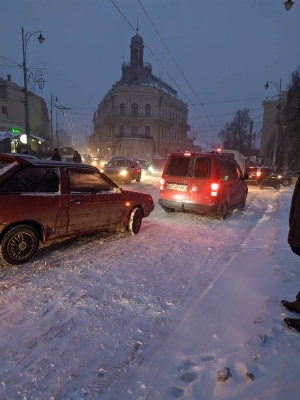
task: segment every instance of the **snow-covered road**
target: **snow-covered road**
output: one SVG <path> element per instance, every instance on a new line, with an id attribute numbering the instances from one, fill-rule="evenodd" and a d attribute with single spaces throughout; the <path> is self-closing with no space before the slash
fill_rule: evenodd
<path id="1" fill-rule="evenodd" d="M 245 210 L 231 213 L 225 221 L 197 215 L 177 213 L 165 213 L 158 204 L 159 190 L 159 174 L 151 177 L 145 177 L 141 183 L 132 183 L 129 188 L 149 193 L 153 196 L 156 206 L 154 212 L 144 220 L 139 234 L 134 236 L 113 233 L 81 236 L 43 246 L 32 261 L 21 267 L 0 267 L 0 399 L 112 399 L 119 400 L 183 398 L 207 399 L 212 397 L 195 397 L 184 388 L 199 377 L 199 373 L 184 372 L 180 387 L 170 376 L 171 370 L 182 369 L 182 360 L 179 356 L 189 351 L 188 346 L 195 347 L 195 337 L 202 343 L 197 351 L 208 361 L 217 356 L 211 352 L 211 327 L 216 325 L 225 300 L 219 297 L 219 309 L 211 309 L 209 316 L 206 311 L 194 321 L 197 332 L 185 332 L 187 342 L 180 347 L 180 335 L 186 324 L 190 324 L 210 292 L 234 265 L 250 266 L 261 250 L 271 252 L 278 234 L 276 221 L 280 196 L 285 195 L 290 199 L 292 188 L 261 190 L 250 188 Z M 161 365 L 168 360 L 166 371 Z M 257 293 L 257 302 L 262 300 Z"/>

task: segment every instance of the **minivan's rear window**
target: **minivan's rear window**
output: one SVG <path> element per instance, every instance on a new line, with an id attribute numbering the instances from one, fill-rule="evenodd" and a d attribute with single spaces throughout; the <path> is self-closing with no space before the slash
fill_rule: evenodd
<path id="1" fill-rule="evenodd" d="M 166 175 L 186 177 L 187 176 L 189 171 L 190 157 L 180 156 L 173 156 L 170 161 L 167 170 Z"/>
<path id="2" fill-rule="evenodd" d="M 211 177 L 211 159 L 207 157 L 199 157 L 195 159 L 194 170 L 194 177 L 198 178 L 207 179 Z"/>

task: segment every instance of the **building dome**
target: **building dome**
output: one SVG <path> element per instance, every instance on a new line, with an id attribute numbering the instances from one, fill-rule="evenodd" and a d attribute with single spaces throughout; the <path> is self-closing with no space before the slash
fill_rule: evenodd
<path id="1" fill-rule="evenodd" d="M 131 44 L 143 44 L 143 40 L 141 36 L 137 33 L 136 34 L 136 35 L 132 37 L 131 42 Z"/>

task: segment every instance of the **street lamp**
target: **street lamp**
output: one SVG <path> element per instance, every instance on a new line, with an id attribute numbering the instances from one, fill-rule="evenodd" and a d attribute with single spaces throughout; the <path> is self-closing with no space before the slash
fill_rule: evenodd
<path id="1" fill-rule="evenodd" d="M 60 142 L 59 138 L 58 127 L 58 110 L 61 110 L 62 114 L 65 115 L 65 110 L 70 111 L 70 108 L 68 108 L 62 105 L 58 106 L 59 105 L 54 105 L 56 108 L 56 146 L 59 147 Z"/>
<path id="2" fill-rule="evenodd" d="M 295 3 L 291 0 L 288 0 L 283 3 L 285 7 L 285 8 L 288 12 L 292 7 L 294 4 Z"/>
<path id="3" fill-rule="evenodd" d="M 276 124 L 278 125 L 277 128 L 275 135 L 274 142 L 274 147 L 272 161 L 272 167 L 275 171 L 276 167 L 276 158 L 277 152 L 278 140 L 280 125 L 281 104 L 282 97 L 281 96 L 281 78 L 279 84 L 279 86 L 277 83 L 271 82 L 270 81 L 265 84 L 265 87 L 266 91 L 269 87 L 269 84 L 273 84 L 277 89 L 278 93 L 279 103 L 277 107 L 277 115 Z"/>
<path id="4" fill-rule="evenodd" d="M 30 128 L 29 117 L 28 96 L 27 77 L 26 56 L 26 51 L 28 42 L 33 35 L 39 32 L 40 34 L 37 38 L 39 42 L 39 43 L 43 43 L 45 39 L 42 35 L 40 31 L 37 31 L 33 33 L 28 33 L 24 34 L 24 30 L 22 26 L 22 39 L 23 59 L 23 63 L 24 85 L 24 93 L 25 99 L 24 103 L 25 109 L 25 132 L 27 140 L 27 150 L 29 154 L 31 153 L 30 138 Z"/>

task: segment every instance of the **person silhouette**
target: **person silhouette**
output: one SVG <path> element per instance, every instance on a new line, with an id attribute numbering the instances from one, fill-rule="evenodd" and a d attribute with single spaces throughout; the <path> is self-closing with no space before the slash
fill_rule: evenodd
<path id="1" fill-rule="evenodd" d="M 291 203 L 289 218 L 289 223 L 288 242 L 290 246 L 292 251 L 300 257 L 300 178 L 298 177 L 297 183 L 296 183 L 292 198 Z M 285 300 L 281 300 L 281 305 L 291 311 L 295 312 L 300 313 L 300 290 L 296 296 L 296 300 L 292 302 Z M 288 327 L 296 330 L 300 332 L 300 318 L 285 318 L 284 322 Z"/>
<path id="2" fill-rule="evenodd" d="M 52 156 L 52 160 L 61 161 L 61 156 L 59 152 L 58 148 L 54 148 L 53 154 Z"/>

